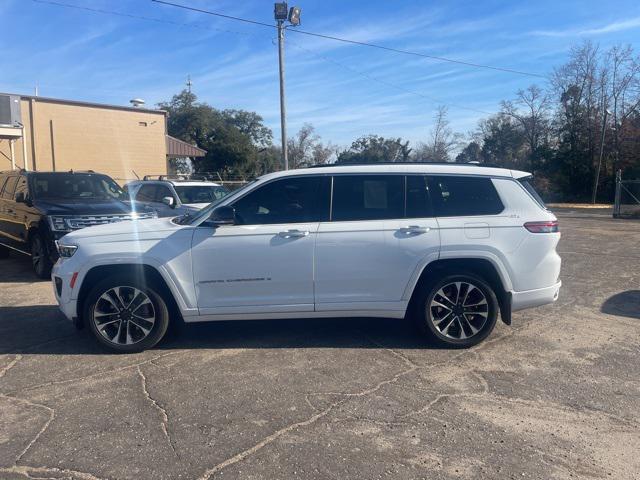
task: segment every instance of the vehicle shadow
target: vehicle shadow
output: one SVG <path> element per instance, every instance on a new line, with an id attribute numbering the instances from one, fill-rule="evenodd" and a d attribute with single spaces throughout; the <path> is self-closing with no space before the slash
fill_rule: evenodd
<path id="1" fill-rule="evenodd" d="M 292 319 L 270 320 L 224 321 L 181 325 L 178 332 L 170 332 L 164 340 L 153 349 L 157 350 L 192 349 L 232 349 L 325 348 L 369 348 L 434 349 L 442 348 L 422 336 L 409 321 L 396 319 L 362 318 L 333 318 L 329 319 Z M 109 352 L 92 338 L 87 328 L 79 331 L 61 314 L 55 305 L 40 306 L 14 306 L 0 307 L 0 354 L 17 353 L 52 355 L 101 355 Z"/>
<path id="2" fill-rule="evenodd" d="M 5 283 L 29 283 L 51 281 L 47 279 L 44 280 L 37 277 L 33 270 L 33 269 L 30 257 L 15 252 L 11 252 L 8 258 L 0 260 L 0 284 Z"/>
<path id="3" fill-rule="evenodd" d="M 620 316 L 637 319 L 640 319 L 640 290 L 630 290 L 618 293 L 608 298 L 603 304 L 601 308 L 601 312 L 612 315 Z"/>

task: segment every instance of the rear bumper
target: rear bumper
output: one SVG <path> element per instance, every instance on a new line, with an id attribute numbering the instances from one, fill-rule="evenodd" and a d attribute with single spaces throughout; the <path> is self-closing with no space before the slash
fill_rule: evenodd
<path id="1" fill-rule="evenodd" d="M 560 281 L 552 286 L 539 289 L 518 292 L 516 291 L 511 292 L 512 295 L 511 306 L 512 311 L 515 311 L 539 306 L 552 303 L 558 299 L 559 291 L 562 283 Z"/>

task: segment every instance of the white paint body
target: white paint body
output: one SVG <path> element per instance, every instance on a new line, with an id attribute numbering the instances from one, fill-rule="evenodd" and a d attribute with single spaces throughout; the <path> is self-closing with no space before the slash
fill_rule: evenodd
<path id="1" fill-rule="evenodd" d="M 239 319 L 262 319 L 296 317 L 372 316 L 403 318 L 420 273 L 435 260 L 475 258 L 486 259 L 496 268 L 505 291 L 511 293 L 513 311 L 556 301 L 560 286 L 559 276 L 561 260 L 556 251 L 560 233 L 531 233 L 523 226 L 526 221 L 556 221 L 555 216 L 536 202 L 516 179 L 528 174 L 509 170 L 461 165 L 400 164 L 379 166 L 326 167 L 274 173 L 264 176 L 247 188 L 243 195 L 271 181 L 288 175 L 397 174 L 480 175 L 491 179 L 505 208 L 499 215 L 464 217 L 440 217 L 362 221 L 339 221 L 270 225 L 224 225 L 215 227 L 206 222 L 196 225 L 178 225 L 171 217 L 86 228 L 66 235 L 60 243 L 79 246 L 72 258 L 60 259 L 52 273 L 63 280 L 62 293 L 56 296 L 62 311 L 71 320 L 79 315 L 78 294 L 88 272 L 96 266 L 109 265 L 144 264 L 156 269 L 166 282 L 186 322 Z M 232 194 L 218 205 L 232 205 L 236 198 Z M 78 277 L 72 289 L 69 282 L 75 273 Z M 292 238 L 284 238 L 287 231 L 296 231 Z"/>

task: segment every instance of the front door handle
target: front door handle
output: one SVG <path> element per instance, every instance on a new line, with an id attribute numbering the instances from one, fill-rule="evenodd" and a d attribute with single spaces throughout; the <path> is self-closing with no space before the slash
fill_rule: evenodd
<path id="1" fill-rule="evenodd" d="M 292 230 L 288 230 L 280 232 L 277 235 L 282 238 L 288 239 L 289 238 L 294 238 L 305 237 L 309 235 L 309 231 L 303 231 L 295 229 L 290 229 Z"/>
<path id="2" fill-rule="evenodd" d="M 403 227 L 399 229 L 399 232 L 407 235 L 414 234 L 419 234 L 426 233 L 430 231 L 430 227 L 424 227 L 415 225 L 411 225 L 409 226 Z"/>

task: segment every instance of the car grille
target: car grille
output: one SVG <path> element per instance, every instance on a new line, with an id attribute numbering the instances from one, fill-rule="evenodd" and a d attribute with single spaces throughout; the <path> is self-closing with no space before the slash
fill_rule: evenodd
<path id="1" fill-rule="evenodd" d="M 114 223 L 127 220 L 136 220 L 154 218 L 155 215 L 148 213 L 139 213 L 135 215 L 129 214 L 99 215 L 75 216 L 67 218 L 67 224 L 70 229 L 75 230 L 97 225 L 101 225 L 110 223 Z"/>

